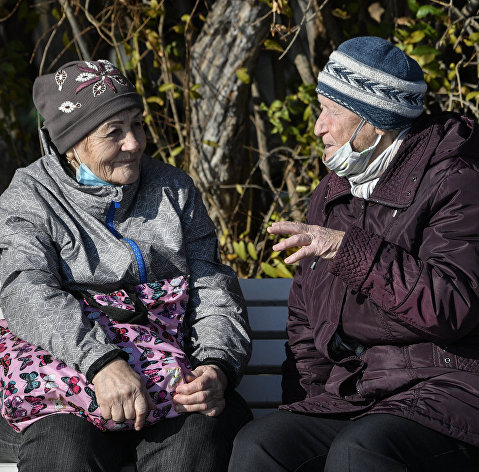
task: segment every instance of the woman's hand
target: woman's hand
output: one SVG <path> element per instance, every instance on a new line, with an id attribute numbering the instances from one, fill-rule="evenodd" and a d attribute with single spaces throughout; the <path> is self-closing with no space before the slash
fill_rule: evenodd
<path id="1" fill-rule="evenodd" d="M 135 420 L 134 429 L 138 431 L 143 427 L 146 418 L 150 410 L 156 408 L 141 381 L 140 377 L 128 364 L 125 360 L 117 358 L 107 364 L 95 374 L 92 380 L 95 390 L 96 397 L 102 416 L 107 420 L 111 419 L 116 422 L 121 422 L 125 420 Z"/>
<path id="2" fill-rule="evenodd" d="M 186 376 L 186 384 L 179 385 L 173 398 L 175 405 L 175 410 L 180 413 L 187 412 L 198 412 L 208 416 L 217 416 L 222 412 L 225 406 L 224 392 L 227 385 L 227 379 L 225 374 L 218 366 L 212 365 L 201 365 Z"/>
<path id="3" fill-rule="evenodd" d="M 272 250 L 280 251 L 294 247 L 301 247 L 298 251 L 287 257 L 284 261 L 289 264 L 294 263 L 306 257 L 315 256 L 330 260 L 334 258 L 340 246 L 345 233 L 343 231 L 339 231 L 315 225 L 309 225 L 297 222 L 282 221 L 271 224 L 273 225 L 266 230 L 272 234 L 287 234 L 292 236 L 274 245 Z"/>

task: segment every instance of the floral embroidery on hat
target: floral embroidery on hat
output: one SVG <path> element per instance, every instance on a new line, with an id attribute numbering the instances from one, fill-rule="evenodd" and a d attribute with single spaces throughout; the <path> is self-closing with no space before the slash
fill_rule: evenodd
<path id="1" fill-rule="evenodd" d="M 55 80 L 58 86 L 58 90 L 61 91 L 62 89 L 63 84 L 65 81 L 67 77 L 67 72 L 62 69 L 58 71 L 57 71 L 55 75 Z"/>
<path id="2" fill-rule="evenodd" d="M 83 89 L 93 84 L 92 92 L 95 97 L 105 92 L 108 87 L 116 93 L 117 91 L 113 81 L 116 81 L 119 85 L 127 86 L 128 82 L 118 69 L 112 65 L 109 61 L 103 60 L 99 60 L 98 65 L 85 61 L 86 67 L 78 65 L 78 69 L 83 72 L 77 76 L 76 81 L 83 82 L 75 91 L 77 93 Z"/>
<path id="3" fill-rule="evenodd" d="M 81 108 L 81 105 L 78 101 L 76 104 L 70 101 L 65 101 L 60 105 L 58 109 L 63 112 L 66 113 L 70 113 L 76 109 L 79 108 Z"/>

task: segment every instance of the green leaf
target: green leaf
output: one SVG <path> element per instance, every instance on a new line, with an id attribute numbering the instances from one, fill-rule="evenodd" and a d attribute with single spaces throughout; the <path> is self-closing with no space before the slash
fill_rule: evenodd
<path id="1" fill-rule="evenodd" d="M 312 109 L 310 105 L 309 105 L 304 109 L 303 114 L 303 121 L 307 122 L 313 115 L 313 113 Z"/>
<path id="2" fill-rule="evenodd" d="M 438 50 L 432 47 L 426 45 L 422 45 L 413 49 L 410 53 L 410 55 L 416 56 L 433 55 L 437 55 L 442 54 Z"/>
<path id="3" fill-rule="evenodd" d="M 239 243 L 237 242 L 233 242 L 233 247 L 235 251 L 235 252 L 242 260 L 246 260 L 246 250 L 245 246 L 244 241 L 240 241 Z"/>
<path id="4" fill-rule="evenodd" d="M 52 17 L 53 16 L 56 20 L 60 20 L 62 16 L 62 15 L 59 9 L 55 7 L 51 10 Z"/>
<path id="5" fill-rule="evenodd" d="M 210 140 L 203 140 L 202 142 L 207 145 L 211 147 L 215 148 L 219 147 L 219 144 L 217 142 Z"/>
<path id="6" fill-rule="evenodd" d="M 293 275 L 283 263 L 278 261 L 275 268 L 279 276 L 283 278 L 293 278 Z"/>
<path id="7" fill-rule="evenodd" d="M 267 275 L 272 278 L 278 278 L 278 274 L 274 267 L 267 263 L 263 262 L 261 264 L 261 268 L 263 272 Z"/>
<path id="8" fill-rule="evenodd" d="M 201 98 L 202 98 L 202 96 L 198 91 L 198 89 L 202 86 L 200 85 L 202 84 L 198 83 L 191 86 L 190 91 L 190 97 L 194 99 Z"/>
<path id="9" fill-rule="evenodd" d="M 240 184 L 236 184 L 235 188 L 239 195 L 242 195 L 243 193 L 243 189 L 241 185 Z"/>
<path id="10" fill-rule="evenodd" d="M 339 8 L 336 8 L 331 11 L 332 15 L 343 20 L 349 19 L 350 18 L 350 14 L 346 11 L 343 10 Z"/>
<path id="11" fill-rule="evenodd" d="M 161 106 L 163 106 L 165 102 L 164 101 L 161 97 L 155 96 L 151 96 L 146 99 L 147 103 L 155 103 Z"/>
<path id="12" fill-rule="evenodd" d="M 224 230 L 226 231 L 222 233 L 222 234 L 219 241 L 221 247 L 222 247 L 226 244 L 226 240 L 228 235 L 228 230 Z"/>
<path id="13" fill-rule="evenodd" d="M 181 153 L 184 149 L 184 147 L 182 146 L 178 146 L 172 150 L 171 155 L 173 157 L 175 157 Z"/>
<path id="14" fill-rule="evenodd" d="M 182 21 L 186 23 L 188 23 L 190 21 L 191 15 L 187 14 L 184 14 L 181 18 Z"/>
<path id="15" fill-rule="evenodd" d="M 175 88 L 177 86 L 173 83 L 165 83 L 161 85 L 160 84 L 159 89 L 158 87 L 159 92 L 164 92 Z"/>
<path id="16" fill-rule="evenodd" d="M 418 13 L 416 12 L 418 11 L 420 6 L 419 5 L 416 0 L 408 0 L 408 6 L 410 10 L 414 13 Z"/>
<path id="17" fill-rule="evenodd" d="M 479 97 L 479 91 L 472 91 L 467 94 L 465 98 L 466 101 L 469 101 L 477 97 Z"/>
<path id="18" fill-rule="evenodd" d="M 173 30 L 177 33 L 179 34 L 183 34 L 185 30 L 185 26 L 184 24 L 181 24 L 173 26 Z"/>
<path id="19" fill-rule="evenodd" d="M 303 185 L 297 185 L 295 189 L 297 193 L 305 193 L 309 191 L 309 188 L 307 186 Z"/>
<path id="20" fill-rule="evenodd" d="M 464 41 L 467 46 L 472 46 L 475 44 L 479 43 L 479 32 L 475 32 L 471 34 L 470 34 L 468 38 Z"/>
<path id="21" fill-rule="evenodd" d="M 236 74 L 237 78 L 242 82 L 246 84 L 249 84 L 251 81 L 248 71 L 249 70 L 245 67 L 244 67 L 237 69 Z"/>
<path id="22" fill-rule="evenodd" d="M 415 30 L 417 31 L 413 31 L 411 35 L 407 38 L 404 41 L 405 44 L 412 44 L 420 42 L 426 35 L 425 31 L 419 30 Z"/>
<path id="23" fill-rule="evenodd" d="M 253 260 L 257 260 L 258 259 L 258 255 L 255 247 L 253 243 L 248 241 L 247 248 L 248 253 Z"/>
<path id="24" fill-rule="evenodd" d="M 429 5 L 424 5 L 419 8 L 416 13 L 416 18 L 421 19 L 425 17 L 429 14 L 433 15 L 434 16 L 438 16 L 441 14 L 441 10 L 439 8 Z"/>
<path id="25" fill-rule="evenodd" d="M 281 45 L 277 42 L 271 39 L 267 39 L 264 43 L 266 49 L 268 50 L 272 50 L 280 52 L 283 52 L 283 49 Z"/>

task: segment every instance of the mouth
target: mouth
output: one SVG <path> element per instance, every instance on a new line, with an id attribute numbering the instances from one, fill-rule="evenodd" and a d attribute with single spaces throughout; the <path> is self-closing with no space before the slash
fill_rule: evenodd
<path id="1" fill-rule="evenodd" d="M 132 158 L 123 159 L 119 161 L 117 161 L 117 164 L 122 165 L 136 163 L 138 162 L 138 158 L 136 157 L 130 157 Z"/>

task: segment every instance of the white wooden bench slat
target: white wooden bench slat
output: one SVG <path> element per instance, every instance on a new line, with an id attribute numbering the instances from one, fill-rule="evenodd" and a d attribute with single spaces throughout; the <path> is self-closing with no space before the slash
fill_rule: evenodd
<path id="1" fill-rule="evenodd" d="M 287 302 L 292 279 L 240 279 L 240 285 L 242 289 L 245 300 L 246 299 L 249 306 L 258 305 L 287 305 Z"/>
<path id="2" fill-rule="evenodd" d="M 281 362 L 285 357 L 285 339 L 261 339 L 259 340 L 253 340 L 251 361 L 249 363 L 249 367 L 263 366 L 272 367 L 277 367 L 281 366 Z"/>
<path id="3" fill-rule="evenodd" d="M 250 404 L 265 402 L 271 402 L 277 404 L 281 402 L 281 375 L 245 375 L 242 380 L 237 390 L 243 397 L 247 399 Z"/>
<path id="4" fill-rule="evenodd" d="M 253 332 L 258 333 L 264 331 L 269 332 L 276 331 L 279 333 L 284 333 L 284 337 L 286 337 L 286 331 L 285 331 L 288 314 L 288 310 L 286 306 L 256 306 L 248 308 L 249 321 Z"/>

